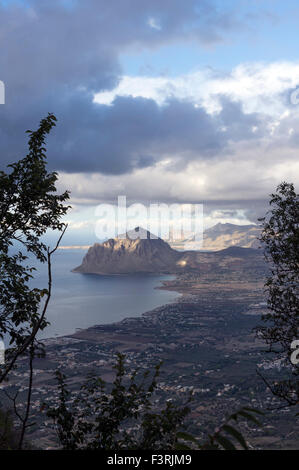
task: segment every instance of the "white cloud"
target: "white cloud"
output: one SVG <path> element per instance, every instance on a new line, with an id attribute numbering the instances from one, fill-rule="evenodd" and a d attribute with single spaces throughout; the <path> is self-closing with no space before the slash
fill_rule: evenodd
<path id="1" fill-rule="evenodd" d="M 277 185 L 284 180 L 293 182 L 299 187 L 299 170 L 298 155 L 299 135 L 297 131 L 299 123 L 299 106 L 291 102 L 291 93 L 299 84 L 299 62 L 277 62 L 268 64 L 262 63 L 241 64 L 228 73 L 221 73 L 208 69 L 204 69 L 173 78 L 169 77 L 124 77 L 116 89 L 108 93 L 101 93 L 95 96 L 95 102 L 113 105 L 113 100 L 117 95 L 150 98 L 162 105 L 172 97 L 189 100 L 196 106 L 203 106 L 211 114 L 220 112 L 222 95 L 232 101 L 241 102 L 244 113 L 258 113 L 260 125 L 252 127 L 252 138 L 248 137 L 241 142 L 234 142 L 217 158 L 201 160 L 194 155 L 186 167 L 174 169 L 173 164 L 180 156 L 174 151 L 172 155 L 160 154 L 160 161 L 151 167 L 138 169 L 129 174 L 113 176 L 94 174 L 61 175 L 63 187 L 73 187 L 73 199 L 79 203 L 96 203 L 107 200 L 115 202 L 118 195 L 126 195 L 129 200 L 141 202 L 148 201 L 163 202 L 198 203 L 202 202 L 219 207 L 226 203 L 228 207 L 238 207 L 241 212 L 228 216 L 210 212 L 206 219 L 208 225 L 221 221 L 229 221 L 239 223 L 249 223 L 245 212 L 250 209 L 252 217 L 256 216 L 255 201 L 266 201 Z"/>
<path id="2" fill-rule="evenodd" d="M 147 22 L 149 26 L 153 29 L 155 29 L 159 31 L 162 29 L 160 24 L 159 21 L 160 20 L 156 20 L 158 19 L 154 17 L 150 17 Z"/>
<path id="3" fill-rule="evenodd" d="M 199 203 L 221 205 L 225 201 L 228 206 L 237 204 L 238 208 L 245 210 L 257 200 L 268 200 L 269 195 L 282 180 L 293 181 L 299 187 L 299 167 L 297 150 L 270 147 L 266 142 L 262 148 L 256 149 L 254 142 L 249 145 L 236 147 L 234 153 L 212 161 L 192 161 L 184 168 L 178 172 L 172 170 L 166 165 L 159 163 L 150 168 L 136 170 L 131 174 L 106 176 L 99 174 L 60 174 L 60 181 L 61 189 L 72 187 L 72 201 L 77 204 L 94 205 L 106 201 L 116 203 L 118 195 L 126 195 L 128 201 L 141 202 L 162 202 Z M 222 216 L 222 220 L 228 218 Z"/>
<path id="4" fill-rule="evenodd" d="M 69 228 L 69 229 L 74 230 L 80 230 L 89 228 L 92 226 L 90 220 L 82 221 L 78 222 L 70 220 L 65 220 L 65 223 L 67 223 Z"/>
<path id="5" fill-rule="evenodd" d="M 279 118 L 285 112 L 286 106 L 291 104 L 291 96 L 288 103 L 283 103 L 282 94 L 299 86 L 299 62 L 277 62 L 269 64 L 257 63 L 240 64 L 229 73 L 225 73 L 210 69 L 201 69 L 188 74 L 175 77 L 168 77 L 124 76 L 117 87 L 113 91 L 100 93 L 95 96 L 95 101 L 104 104 L 111 104 L 116 96 L 128 96 L 150 98 L 161 104 L 173 96 L 177 98 L 192 100 L 196 104 L 203 105 L 209 112 L 214 112 L 220 109 L 219 95 L 224 95 L 233 100 L 242 102 L 245 112 L 259 112 Z"/>

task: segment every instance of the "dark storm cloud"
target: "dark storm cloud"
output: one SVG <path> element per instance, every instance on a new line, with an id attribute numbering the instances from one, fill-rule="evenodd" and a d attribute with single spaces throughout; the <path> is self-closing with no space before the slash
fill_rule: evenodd
<path id="1" fill-rule="evenodd" d="M 203 108 L 195 108 L 192 103 L 173 99 L 161 108 L 154 100 L 142 98 L 117 97 L 112 106 L 100 105 L 92 102 L 92 96 L 85 93 L 70 93 L 52 96 L 51 94 L 44 98 L 42 105 L 37 102 L 33 103 L 30 119 L 33 123 L 37 108 L 40 115 L 45 115 L 48 110 L 53 110 L 53 102 L 55 98 L 55 113 L 61 119 L 48 142 L 51 166 L 59 171 L 76 172 L 100 172 L 108 174 L 119 174 L 128 172 L 134 169 L 152 165 L 161 158 L 171 156 L 178 165 L 185 165 L 188 161 L 199 158 L 210 158 L 219 154 L 232 139 L 236 140 L 252 137 L 251 125 L 259 125 L 258 117 L 254 115 L 243 115 L 239 107 L 231 106 L 227 114 L 223 110 L 220 115 L 210 116 Z M 5 153 L 8 157 L 13 158 L 11 138 L 4 137 L 1 142 L 2 149 L 6 143 Z M 19 119 L 17 135 L 23 134 L 24 119 Z M 7 135 L 12 136 L 8 125 L 6 125 Z M 11 126 L 16 130 L 16 123 L 12 119 Z M 234 135 L 230 130 L 231 125 L 234 130 Z"/>
<path id="2" fill-rule="evenodd" d="M 222 34 L 237 25 L 230 13 L 219 13 L 210 1 L 153 0 L 149 2 L 140 0 L 86 0 L 77 2 L 52 0 L 32 0 L 26 2 L 26 6 L 0 7 L 0 78 L 6 84 L 6 105 L 0 107 L 0 147 L 2 167 L 23 155 L 26 148 L 24 131 L 28 128 L 36 128 L 39 120 L 49 112 L 55 112 L 60 122 L 49 142 L 50 156 L 49 164 L 52 168 L 69 172 L 86 171 L 97 171 L 105 173 L 124 173 L 136 168 L 150 166 L 164 154 L 180 151 L 186 159 L 194 158 L 195 153 L 199 156 L 210 156 L 218 153 L 232 136 L 229 131 L 223 132 L 219 128 L 235 122 L 234 135 L 237 140 L 250 134 L 250 126 L 257 123 L 257 116 L 244 116 L 241 109 L 227 102 L 220 117 L 212 118 L 201 108 L 195 109 L 191 103 L 173 100 L 160 108 L 154 101 L 137 98 L 117 98 L 111 107 L 93 104 L 93 93 L 114 88 L 117 84 L 121 73 L 118 61 L 119 54 L 131 48 L 154 47 L 178 39 L 196 39 L 204 44 L 221 40 Z M 151 17 L 161 25 L 159 30 L 149 26 L 148 21 Z"/>

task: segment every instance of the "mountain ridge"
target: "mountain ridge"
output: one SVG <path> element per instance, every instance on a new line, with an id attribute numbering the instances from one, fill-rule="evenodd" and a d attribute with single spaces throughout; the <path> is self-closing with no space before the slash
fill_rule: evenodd
<path id="1" fill-rule="evenodd" d="M 202 244 L 196 241 L 193 241 L 191 237 L 183 240 L 175 240 L 170 242 L 170 244 L 174 249 L 183 250 L 187 247 L 187 249 L 194 250 L 214 251 L 214 252 L 222 250 L 231 246 L 239 246 L 245 248 L 251 248 L 258 249 L 260 244 L 258 238 L 261 232 L 261 228 L 258 226 L 253 224 L 243 225 L 239 225 L 227 223 L 218 223 L 204 231 Z"/>
<path id="2" fill-rule="evenodd" d="M 106 274 L 151 273 L 176 273 L 183 272 L 187 270 L 196 270 L 200 269 L 202 263 L 206 263 L 208 259 L 212 260 L 212 257 L 229 257 L 238 259 L 247 257 L 255 254 L 257 250 L 249 248 L 235 247 L 230 247 L 215 252 L 207 253 L 195 251 L 178 251 L 174 249 L 165 241 L 142 228 L 137 227 L 132 231 L 128 232 L 113 239 L 110 239 L 102 243 L 96 243 L 89 248 L 80 266 L 74 269 L 73 272 L 83 273 Z"/>

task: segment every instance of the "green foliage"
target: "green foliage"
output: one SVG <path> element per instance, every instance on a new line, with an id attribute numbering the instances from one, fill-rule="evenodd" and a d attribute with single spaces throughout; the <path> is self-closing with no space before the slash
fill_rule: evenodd
<path id="1" fill-rule="evenodd" d="M 169 401 L 162 410 L 155 410 L 152 399 L 156 389 L 160 366 L 156 367 L 152 376 L 147 372 L 140 377 L 137 371 L 128 376 L 124 366 L 125 357 L 119 353 L 115 367 L 116 373 L 111 392 L 107 391 L 107 386 L 101 378 L 90 377 L 82 387 L 79 396 L 73 399 L 65 384 L 65 377 L 60 371 L 56 372 L 59 390 L 59 407 L 48 407 L 47 415 L 53 419 L 61 447 L 68 450 L 85 449 L 110 450 L 131 449 L 144 449 L 169 450 L 174 448 L 177 433 L 189 411 L 188 403 L 180 408 Z"/>
<path id="2" fill-rule="evenodd" d="M 176 445 L 177 450 L 178 449 L 217 450 L 236 450 L 240 448 L 248 451 L 248 445 L 240 430 L 236 428 L 236 425 L 231 424 L 232 421 L 237 424 L 239 420 L 245 420 L 249 423 L 252 423 L 260 427 L 261 425 L 255 414 L 263 416 L 263 414 L 260 410 L 244 407 L 232 414 L 228 418 L 213 434 L 209 435 L 205 443 L 201 443 L 191 435 L 189 433 L 179 432 L 177 435 L 178 441 Z"/>
<path id="3" fill-rule="evenodd" d="M 297 338 L 299 325 L 299 294 L 298 290 L 299 280 L 299 195 L 295 192 L 293 184 L 282 183 L 278 186 L 276 194 L 272 194 L 270 202 L 271 209 L 264 218 L 260 219 L 263 224 L 263 230 L 260 239 L 263 245 L 266 259 L 270 265 L 271 273 L 266 282 L 266 289 L 268 296 L 268 306 L 271 312 L 263 317 L 270 326 L 260 330 L 264 339 L 272 346 L 278 345 L 284 351 L 289 351 L 291 342 Z"/>
<path id="4" fill-rule="evenodd" d="M 265 258 L 269 264 L 270 272 L 265 285 L 268 302 L 268 312 L 262 316 L 263 324 L 257 328 L 258 336 L 263 339 L 271 351 L 278 354 L 285 366 L 283 373 L 289 373 L 292 378 L 278 382 L 270 387 L 274 394 L 286 400 L 290 406 L 299 403 L 299 381 L 294 377 L 299 375 L 299 365 L 293 364 L 291 360 L 292 350 L 291 345 L 294 340 L 299 339 L 299 214 L 299 196 L 295 191 L 293 184 L 283 183 L 278 186 L 276 193 L 271 195 L 269 212 L 261 220 L 263 229 L 260 239 L 264 248 Z"/>
<path id="5" fill-rule="evenodd" d="M 47 135 L 56 124 L 56 117 L 50 113 L 46 118 L 42 120 L 37 131 L 27 131 L 29 135 L 29 152 L 26 157 L 8 167 L 9 172 L 0 171 L 0 320 L 0 338 L 6 334 L 10 336 L 12 347 L 20 347 L 24 342 L 38 321 L 40 301 L 47 291 L 29 287 L 29 282 L 34 273 L 35 268 L 26 265 L 29 251 L 38 260 L 43 263 L 47 261 L 47 248 L 40 238 L 50 229 L 61 231 L 65 228 L 60 218 L 69 210 L 65 203 L 69 196 L 68 192 L 58 195 L 56 191 L 57 174 L 55 172 L 49 173 L 46 168 L 46 157 L 45 140 Z M 44 318 L 38 329 L 44 329 L 48 322 Z"/>
<path id="6" fill-rule="evenodd" d="M 51 256 L 56 250 L 66 227 L 61 221 L 69 207 L 65 205 L 70 193 L 57 194 L 56 188 L 57 172 L 48 173 L 46 166 L 46 154 L 45 141 L 47 136 L 56 124 L 56 117 L 50 113 L 46 118 L 41 120 L 38 130 L 34 131 L 26 131 L 29 135 L 29 151 L 26 157 L 8 167 L 8 172 L 0 171 L 0 338 L 10 339 L 10 347 L 6 352 L 4 365 L 0 365 L 0 383 L 9 378 L 10 371 L 16 367 L 17 360 L 22 354 L 29 358 L 30 371 L 28 381 L 27 403 L 23 413 L 19 412 L 17 404 L 18 393 L 14 396 L 10 396 L 4 388 L 3 392 L 12 403 L 15 416 L 20 422 L 20 429 L 18 433 L 18 449 L 23 448 L 26 430 L 30 425 L 30 412 L 33 378 L 33 358 L 43 354 L 42 345 L 36 338 L 38 332 L 47 326 L 46 313 L 51 294 L 52 279 L 51 268 Z M 34 258 L 33 262 L 47 263 L 48 279 L 47 288 L 42 289 L 32 288 L 29 283 L 33 279 L 35 268 L 29 265 L 29 254 Z M 56 245 L 52 250 L 43 243 L 42 237 L 49 230 L 56 230 L 62 232 Z M 9 446 L 4 437 L 10 434 L 9 420 L 2 424 L 3 446 Z"/>

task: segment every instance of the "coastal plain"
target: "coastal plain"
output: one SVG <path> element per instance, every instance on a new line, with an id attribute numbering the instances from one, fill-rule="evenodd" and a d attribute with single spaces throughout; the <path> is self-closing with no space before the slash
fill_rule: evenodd
<path id="1" fill-rule="evenodd" d="M 244 406 L 262 409 L 265 414 L 262 427 L 242 425 L 251 447 L 264 449 L 295 448 L 298 429 L 290 417 L 292 411 L 286 408 L 272 411 L 279 406 L 256 371 L 276 379 L 280 365 L 265 360 L 265 346 L 258 341 L 253 330 L 261 321 L 261 315 L 267 311 L 263 288 L 267 269 L 260 250 L 227 249 L 221 252 L 201 254 L 201 269 L 186 269 L 170 281 L 165 281 L 160 288 L 178 291 L 177 301 L 164 305 L 135 318 L 130 318 L 108 325 L 97 325 L 69 336 L 45 340 L 47 354 L 45 359 L 35 359 L 33 410 L 37 424 L 28 435 L 39 447 L 56 448 L 57 442 L 52 422 L 40 411 L 43 403 L 56 404 L 59 396 L 53 374 L 58 367 L 66 374 L 73 398 L 77 395 L 86 376 L 91 373 L 101 376 L 108 384 L 113 381 L 114 373 L 113 366 L 117 351 L 125 354 L 128 374 L 138 368 L 141 373 L 153 369 L 156 364 L 163 362 L 157 390 L 154 398 L 157 409 L 169 400 L 184 404 L 192 392 L 191 411 L 186 423 L 190 432 L 202 439 L 223 421 L 227 415 Z M 25 397 L 28 373 L 25 358 L 15 372 L 8 387 L 12 393 L 14 387 L 22 385 L 21 396 Z"/>

